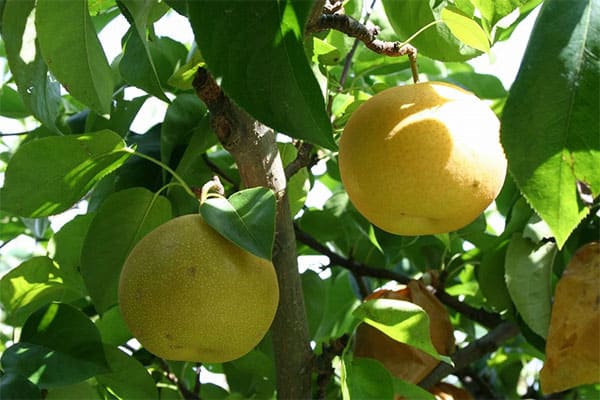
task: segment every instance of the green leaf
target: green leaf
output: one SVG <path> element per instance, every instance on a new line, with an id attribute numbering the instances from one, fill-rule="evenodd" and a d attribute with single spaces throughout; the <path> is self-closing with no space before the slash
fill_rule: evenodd
<path id="1" fill-rule="evenodd" d="M 556 245 L 550 242 L 538 246 L 529 240 L 515 233 L 508 245 L 505 262 L 505 277 L 508 290 L 517 310 L 527 325 L 537 334 L 545 339 L 550 321 L 552 287 L 552 268 L 556 251 Z"/>
<path id="2" fill-rule="evenodd" d="M 481 261 L 477 270 L 477 277 L 480 289 L 485 298 L 487 306 L 496 312 L 502 312 L 509 309 L 512 305 L 511 298 L 506 285 L 505 276 L 505 261 L 506 245 L 504 244 L 496 248 L 486 252 L 482 256 Z"/>
<path id="3" fill-rule="evenodd" d="M 170 163 L 172 153 L 177 147 L 186 145 L 197 128 L 201 124 L 202 118 L 207 112 L 206 108 L 200 99 L 194 94 L 185 93 L 176 97 L 168 107 L 161 128 L 161 160 L 166 164 Z"/>
<path id="4" fill-rule="evenodd" d="M 42 397 L 40 389 L 30 381 L 23 376 L 13 373 L 8 373 L 0 376 L 0 393 L 3 399 L 12 400 L 23 400 L 42 399 Z"/>
<path id="5" fill-rule="evenodd" d="M 4 84 L 4 85 L 0 87 L 0 116 L 11 118 L 25 118 L 31 114 L 23 102 L 23 100 L 18 92 L 8 85 Z"/>
<path id="6" fill-rule="evenodd" d="M 66 304 L 52 303 L 31 315 L 25 323 L 21 332 L 20 341 L 7 349 L 2 356 L 1 361 L 5 371 L 20 374 L 39 386 L 47 388 L 78 383 L 99 373 L 108 372 L 108 367 L 99 333 L 89 318 L 79 310 Z"/>
<path id="7" fill-rule="evenodd" d="M 37 37 L 43 57 L 51 72 L 62 85 L 77 99 L 95 111 L 101 114 L 108 114 L 110 110 L 113 88 L 112 72 L 95 31 L 88 10 L 87 0 L 38 0 L 36 4 L 36 23 Z"/>
<path id="8" fill-rule="evenodd" d="M 4 186 L 0 194 L 1 208 L 18 216 L 38 217 L 56 214 L 66 210 L 83 197 L 99 179 L 118 168 L 130 155 L 125 151 L 125 145 L 120 136 L 110 130 L 103 130 L 98 132 L 80 135 L 56 136 L 47 137 L 31 141 L 20 146 L 9 162 L 6 170 Z"/>
<path id="9" fill-rule="evenodd" d="M 287 182 L 287 194 L 290 205 L 291 215 L 294 216 L 301 210 L 304 205 L 310 186 L 308 169 L 305 166 L 295 173 Z M 292 143 L 278 143 L 280 153 L 283 165 L 286 166 L 296 158 L 297 154 L 297 149 Z"/>
<path id="10" fill-rule="evenodd" d="M 89 211 L 87 214 L 79 215 L 64 225 L 52 238 L 49 245 L 50 254 L 54 261 L 59 265 L 63 275 L 64 282 L 70 286 L 79 290 L 83 294 L 87 293 L 80 273 L 81 257 L 81 252 L 84 239 L 95 214 Z"/>
<path id="11" fill-rule="evenodd" d="M 528 2 L 528 0 L 470 0 L 477 8 L 480 12 L 483 18 L 484 18 L 493 26 L 504 17 L 508 15 L 516 9 Z"/>
<path id="12" fill-rule="evenodd" d="M 26 106 L 30 109 L 34 116 L 38 119 L 48 128 L 54 132 L 59 132 L 56 123 L 61 102 L 60 91 L 60 85 L 55 80 L 51 80 L 48 75 L 48 69 L 40 53 L 35 37 L 34 17 L 32 13 L 35 4 L 35 0 L 6 0 L 2 16 L 2 33 L 3 41 L 6 47 L 6 57 L 20 94 Z"/>
<path id="13" fill-rule="evenodd" d="M 130 85 L 137 87 L 158 98 L 166 102 L 170 101 L 165 94 L 160 82 L 146 38 L 145 28 L 143 34 L 143 40 L 139 33 L 132 28 L 127 34 L 128 38 L 125 47 L 122 58 L 119 63 L 119 71 L 123 79 Z"/>
<path id="14" fill-rule="evenodd" d="M 449 27 L 450 31 L 460 40 L 467 45 L 483 52 L 489 52 L 490 48 L 490 44 L 487 36 L 484 30 L 472 19 L 464 15 L 451 7 L 447 7 L 442 10 L 440 15 L 445 24 Z"/>
<path id="15" fill-rule="evenodd" d="M 313 340 L 318 340 L 316 334 L 323 321 L 326 309 L 325 305 L 329 302 L 329 290 L 331 286 L 331 281 L 322 279 L 317 273 L 311 270 L 307 270 L 301 275 L 304 299 L 310 335 Z"/>
<path id="16" fill-rule="evenodd" d="M 423 27 L 435 21 L 440 21 L 442 10 L 450 3 L 446 0 L 412 0 L 408 1 L 382 0 L 387 17 L 398 36 L 397 40 L 403 41 L 409 38 Z M 446 24 L 436 23 L 411 40 L 411 44 L 418 48 L 419 53 L 431 58 L 442 61 L 464 61 L 481 54 L 477 50 L 464 44 L 453 35 Z"/>
<path id="17" fill-rule="evenodd" d="M 97 384 L 94 379 L 89 379 L 89 380 L 70 385 L 62 386 L 49 389 L 43 400 L 101 400 L 103 399 L 98 391 Z"/>
<path id="18" fill-rule="evenodd" d="M 235 193 L 227 199 L 221 197 L 215 198 L 209 198 L 200 206 L 200 212 L 206 222 L 226 238 L 255 255 L 270 260 L 272 256 L 272 249 L 274 241 L 276 202 L 274 193 L 270 189 L 263 187 L 254 187 L 256 188 L 245 189 Z"/>
<path id="19" fill-rule="evenodd" d="M 577 187 L 580 182 L 586 184 L 591 190 L 594 197 L 600 195 L 600 175 L 597 170 L 600 163 L 600 142 L 597 137 L 600 130 L 600 115 L 597 108 L 600 103 L 600 5 L 595 1 L 566 2 L 559 0 L 545 1 L 539 15 L 518 74 L 505 106 L 502 119 L 501 137 L 513 178 L 530 204 L 550 227 L 560 249 L 571 233 L 589 211 L 578 195 Z"/>
<path id="20" fill-rule="evenodd" d="M 97 311 L 102 314 L 118 302 L 118 285 L 120 273 L 127 256 L 135 244 L 146 234 L 171 218 L 171 211 L 170 204 L 166 198 L 154 194 L 146 189 L 137 187 L 113 193 L 103 202 L 92 222 L 84 241 L 81 259 L 81 273 Z"/>
<path id="21" fill-rule="evenodd" d="M 96 377 L 97 381 L 119 399 L 146 399 L 144 400 L 158 399 L 158 391 L 154 381 L 150 374 L 139 361 L 134 358 L 127 355 L 117 348 L 105 344 L 104 349 L 111 372 L 97 375 Z"/>
<path id="22" fill-rule="evenodd" d="M 191 136 L 183 154 L 176 169 L 176 173 L 191 187 L 198 187 L 210 180 L 214 175 L 214 171 L 205 163 L 204 158 L 207 150 L 218 142 L 217 137 L 210 131 L 210 118 L 206 114 L 192 129 Z M 183 215 L 193 213 L 197 213 L 199 205 L 197 198 L 191 196 L 180 186 L 170 186 L 168 192 L 168 197 L 172 204 L 175 215 Z"/>
<path id="23" fill-rule="evenodd" d="M 94 113 L 88 113 L 85 123 L 85 132 L 98 131 L 104 129 L 109 129 L 117 133 L 122 137 L 126 137 L 129 132 L 130 126 L 148 97 L 149 96 L 143 95 L 130 100 L 126 100 L 121 96 L 120 96 L 114 100 L 109 119 Z"/>
<path id="24" fill-rule="evenodd" d="M 101 335 L 103 343 L 117 346 L 125 343 L 132 338 L 132 335 L 124 320 L 119 306 L 118 305 L 109 309 L 100 316 L 95 322 L 95 324 Z"/>
<path id="25" fill-rule="evenodd" d="M 399 395 L 406 399 L 433 400 L 437 400 L 438 398 L 428 391 L 415 384 L 404 381 L 392 376 L 394 385 L 394 391 L 396 395 Z M 456 397 L 451 397 L 452 400 Z"/>
<path id="26" fill-rule="evenodd" d="M 63 271 L 50 259 L 44 255 L 27 260 L 3 276 L 0 280 L 0 300 L 6 313 L 6 323 L 16 326 L 21 326 L 30 314 L 40 307 L 53 301 L 59 301 L 68 302 L 81 298 L 82 294 L 77 287 L 71 287 L 65 283 Z"/>
<path id="27" fill-rule="evenodd" d="M 236 1 L 193 0 L 188 2 L 188 12 L 197 43 L 210 71 L 217 77 L 222 77 L 222 87 L 226 94 L 255 118 L 276 130 L 309 142 L 332 149 L 337 148 L 332 136 L 332 128 L 326 112 L 322 93 L 310 67 L 304 51 L 303 38 L 304 25 L 312 7 L 312 2 L 285 0 Z"/>
<path id="28" fill-rule="evenodd" d="M 440 355 L 436 350 L 431 341 L 430 330 L 429 317 L 425 311 L 417 305 L 407 301 L 391 299 L 377 299 L 364 302 L 354 310 L 353 315 L 357 318 L 376 328 L 395 340 L 412 346 L 419 349 L 444 362 L 451 363 L 448 357 Z"/>
<path id="29" fill-rule="evenodd" d="M 363 358 L 353 358 L 348 355 L 343 358 L 343 368 L 345 372 L 342 376 L 342 395 L 344 400 L 357 399 L 394 399 L 394 386 L 391 374 L 379 361 L 373 359 Z"/>

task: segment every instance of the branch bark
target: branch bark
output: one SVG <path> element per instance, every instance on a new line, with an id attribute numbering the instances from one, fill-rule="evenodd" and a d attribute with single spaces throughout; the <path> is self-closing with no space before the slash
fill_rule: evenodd
<path id="1" fill-rule="evenodd" d="M 326 256 L 330 259 L 331 265 L 337 265 L 347 269 L 357 276 L 367 276 L 382 279 L 393 280 L 405 284 L 409 282 L 411 278 L 400 273 L 387 269 L 374 267 L 355 262 L 337 254 L 305 232 L 295 226 L 297 240 L 311 248 Z M 442 303 L 485 327 L 492 329 L 504 322 L 498 314 L 490 313 L 483 309 L 478 309 L 471 306 L 450 295 L 442 288 L 436 288 L 435 295 Z"/>
<path id="2" fill-rule="evenodd" d="M 309 399 L 311 395 L 311 370 L 312 354 L 309 344 L 309 336 L 302 289 L 297 263 L 296 244 L 292 217 L 286 192 L 286 178 L 273 130 L 258 122 L 228 99 L 207 70 L 199 67 L 194 80 L 194 87 L 199 98 L 205 102 L 211 114 L 211 123 L 214 131 L 225 149 L 229 151 L 235 159 L 244 187 L 262 186 L 271 188 L 277 195 L 276 232 L 273 255 L 273 263 L 277 272 L 279 288 L 281 296 L 277 312 L 271 330 L 277 374 L 277 397 L 283 399 Z"/>
<path id="3" fill-rule="evenodd" d="M 465 367 L 489 353 L 497 350 L 502 343 L 511 338 L 519 334 L 520 330 L 517 324 L 510 322 L 503 322 L 479 339 L 472 342 L 466 347 L 455 352 L 452 358 L 455 367 L 445 363 L 441 363 L 426 377 L 419 383 L 420 386 L 427 389 L 439 382 L 443 378 Z"/>
<path id="4" fill-rule="evenodd" d="M 363 24 L 350 16 L 343 14 L 323 14 L 306 30 L 314 32 L 331 29 L 337 30 L 357 39 L 361 41 L 371 50 L 379 54 L 390 56 L 402 56 L 407 55 L 409 59 L 414 83 L 418 82 L 418 73 L 416 60 L 417 56 L 417 49 L 410 44 L 397 41 L 386 41 L 375 38 L 379 34 L 379 30 L 376 26 Z"/>

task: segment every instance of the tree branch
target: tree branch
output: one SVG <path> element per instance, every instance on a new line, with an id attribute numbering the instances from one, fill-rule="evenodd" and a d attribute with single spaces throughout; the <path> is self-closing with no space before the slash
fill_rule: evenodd
<path id="1" fill-rule="evenodd" d="M 329 258 L 332 265 L 337 265 L 346 269 L 358 276 L 367 276 L 382 279 L 393 280 L 405 284 L 409 282 L 411 278 L 403 274 L 387 269 L 368 266 L 343 257 L 331 250 L 295 225 L 296 239 Z M 503 322 L 500 316 L 482 309 L 475 308 L 465 303 L 450 295 L 442 289 L 436 288 L 435 295 L 442 303 L 481 325 L 490 329 L 494 328 Z"/>
<path id="2" fill-rule="evenodd" d="M 439 382 L 443 378 L 458 371 L 484 356 L 498 349 L 501 344 L 507 340 L 519 334 L 520 330 L 517 324 L 510 322 L 504 322 L 497 326 L 481 338 L 474 341 L 464 348 L 454 353 L 451 358 L 455 365 L 453 367 L 445 363 L 441 363 L 426 377 L 418 385 L 427 389 Z"/>
<path id="3" fill-rule="evenodd" d="M 237 164 L 243 187 L 263 186 L 270 188 L 276 193 L 277 203 L 275 240 L 273 254 L 273 263 L 276 269 L 280 293 L 280 298 L 276 316 L 271 328 L 277 375 L 277 397 L 283 399 L 309 399 L 311 395 L 311 374 L 312 352 L 309 345 L 309 334 L 301 281 L 297 263 L 295 236 L 286 188 L 287 181 L 275 138 L 275 132 L 254 119 L 228 99 L 206 69 L 199 68 L 194 79 L 193 84 L 198 97 L 206 103 L 211 115 L 211 125 L 224 148 L 231 153 Z"/>
<path id="4" fill-rule="evenodd" d="M 188 389 L 184 382 L 180 381 L 176 374 L 170 371 L 169 366 L 165 360 L 158 358 L 159 362 L 162 369 L 165 377 L 176 386 L 181 394 L 185 400 L 200 400 L 200 396 L 193 392 Z"/>
<path id="5" fill-rule="evenodd" d="M 386 41 L 375 38 L 379 34 L 379 30 L 376 26 L 363 24 L 351 17 L 344 14 L 322 14 L 308 30 L 311 31 L 318 31 L 334 29 L 356 38 L 361 41 L 371 50 L 379 54 L 390 56 L 401 56 L 408 55 L 414 82 L 418 82 L 418 73 L 416 61 L 417 53 L 417 49 L 410 44 L 397 41 Z"/>
<path id="6" fill-rule="evenodd" d="M 287 181 L 296 173 L 300 170 L 305 167 L 309 168 L 315 164 L 318 160 L 318 157 L 312 151 L 314 147 L 313 145 L 307 142 L 303 142 L 297 146 L 297 155 L 295 159 L 285 167 L 285 174 Z"/>

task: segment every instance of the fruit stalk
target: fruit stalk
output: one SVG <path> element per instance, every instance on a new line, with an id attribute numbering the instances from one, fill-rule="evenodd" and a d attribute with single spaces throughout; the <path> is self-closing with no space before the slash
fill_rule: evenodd
<path id="1" fill-rule="evenodd" d="M 258 122 L 229 100 L 206 69 L 199 67 L 194 80 L 194 87 L 199 98 L 205 102 L 211 114 L 212 128 L 223 145 L 235 158 L 244 188 L 262 186 L 271 188 L 277 195 L 276 232 L 273 255 L 273 263 L 276 269 L 280 293 L 280 302 L 271 330 L 275 356 L 277 379 L 277 397 L 283 399 L 311 399 L 311 366 L 312 354 L 309 344 L 308 328 L 301 282 L 297 264 L 295 236 L 292 217 L 286 192 L 286 179 L 284 169 L 277 146 L 273 130 Z"/>

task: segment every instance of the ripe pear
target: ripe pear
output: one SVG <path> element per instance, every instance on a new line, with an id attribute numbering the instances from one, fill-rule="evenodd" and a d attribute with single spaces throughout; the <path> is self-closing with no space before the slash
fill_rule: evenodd
<path id="1" fill-rule="evenodd" d="M 223 237 L 207 224 L 200 215 L 185 215 L 171 220 L 155 229 L 139 241 L 130 253 L 121 272 L 119 287 L 120 307 L 125 321 L 133 334 L 147 350 L 164 359 L 210 363 L 224 362 L 241 357 L 255 347 L 266 334 L 274 318 L 279 298 L 278 282 L 272 263 L 249 253 Z"/>
<path id="2" fill-rule="evenodd" d="M 499 138 L 499 121 L 487 105 L 471 93 L 456 86 L 439 82 L 425 82 L 386 89 L 367 100 L 352 114 L 345 127 L 339 143 L 339 165 L 341 177 L 350 199 L 360 213 L 373 224 L 388 232 L 401 235 L 424 235 L 448 232 L 460 229 L 473 221 L 489 206 L 499 193 L 505 179 L 507 163 Z"/>

